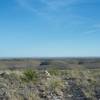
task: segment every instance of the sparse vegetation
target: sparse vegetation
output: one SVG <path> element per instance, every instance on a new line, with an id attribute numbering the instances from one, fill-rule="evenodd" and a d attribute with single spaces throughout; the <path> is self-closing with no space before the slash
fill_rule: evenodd
<path id="1" fill-rule="evenodd" d="M 61 74 L 61 71 L 57 68 L 53 67 L 55 68 L 49 68 L 48 71 L 50 74 L 56 76 Z"/>
<path id="2" fill-rule="evenodd" d="M 6 100 L 55 100 L 55 98 L 61 100 L 70 100 L 68 99 L 75 100 L 99 100 L 100 98 L 100 68 L 94 68 L 96 69 L 91 68 L 91 69 L 84 67 L 84 63 L 81 65 L 77 63 L 78 65 L 76 67 L 72 67 L 67 69 L 61 69 L 56 67 L 46 68 L 46 70 L 42 69 L 40 70 L 30 67 L 32 68 L 27 68 L 12 70 L 7 70 L 9 69 L 4 70 L 0 70 L 0 100 L 2 100 L 1 97 Z M 76 61 L 72 62 L 74 62 L 69 64 L 73 64 L 75 62 L 76 65 Z M 60 60 L 59 62 L 61 63 Z M 86 62 L 85 63 L 86 65 Z M 88 63 L 89 65 L 89 62 Z"/>
<path id="3" fill-rule="evenodd" d="M 53 77 L 49 80 L 48 81 L 48 85 L 51 90 L 54 91 L 57 89 L 62 89 L 63 87 L 63 83 L 62 79 L 61 79 L 57 77 Z"/>

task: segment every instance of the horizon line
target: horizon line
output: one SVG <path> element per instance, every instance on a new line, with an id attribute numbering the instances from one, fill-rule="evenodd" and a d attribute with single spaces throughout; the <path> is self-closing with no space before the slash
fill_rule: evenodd
<path id="1" fill-rule="evenodd" d="M 61 57 L 61 59 L 74 58 L 100 58 L 100 56 L 76 56 L 78 57 L 74 56 L 67 56 L 65 57 L 61 56 L 57 57 L 55 56 L 53 57 L 0 57 L 0 61 L 2 59 L 56 59 L 56 58 L 60 59 Z"/>

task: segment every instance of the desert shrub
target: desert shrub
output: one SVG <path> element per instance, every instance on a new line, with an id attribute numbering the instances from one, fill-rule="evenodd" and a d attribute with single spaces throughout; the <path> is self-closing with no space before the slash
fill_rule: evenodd
<path id="1" fill-rule="evenodd" d="M 48 70 L 48 71 L 50 74 L 51 75 L 57 76 L 61 74 L 61 71 L 57 68 L 51 68 L 49 69 Z"/>
<path id="2" fill-rule="evenodd" d="M 38 79 L 38 74 L 37 70 L 28 69 L 23 72 L 23 76 L 21 76 L 22 81 L 28 82 L 33 81 L 31 82 L 36 82 Z"/>
<path id="3" fill-rule="evenodd" d="M 49 61 L 44 61 L 40 63 L 40 66 L 47 65 L 51 64 L 50 63 Z"/>
<path id="4" fill-rule="evenodd" d="M 61 76 L 68 77 L 70 77 L 70 70 L 65 70 L 67 69 L 61 71 Z"/>
<path id="5" fill-rule="evenodd" d="M 78 64 L 81 65 L 85 63 L 83 61 L 79 61 Z"/>
<path id="6" fill-rule="evenodd" d="M 71 77 L 76 78 L 83 78 L 84 76 L 83 71 L 84 73 L 84 70 L 80 68 L 74 68 L 70 71 Z"/>
<path id="7" fill-rule="evenodd" d="M 84 90 L 84 87 L 82 90 L 86 97 L 89 98 L 93 98 L 90 100 L 96 100 L 94 99 L 94 95 L 95 95 L 93 90 L 92 87 L 87 86 Z"/>
<path id="8" fill-rule="evenodd" d="M 40 100 L 39 96 L 35 93 L 31 92 L 28 94 L 27 93 L 27 97 L 24 93 L 23 95 L 21 94 L 16 93 L 19 91 L 16 92 L 11 94 L 10 98 L 8 99 L 11 100 Z"/>
<path id="9" fill-rule="evenodd" d="M 31 94 L 29 97 L 29 100 L 40 100 L 40 97 L 39 96 L 35 94 Z"/>
<path id="10" fill-rule="evenodd" d="M 19 81 L 19 77 L 15 72 L 14 74 L 13 72 L 9 74 L 7 78 L 10 82 L 15 83 L 13 82 L 18 82 Z"/>
<path id="11" fill-rule="evenodd" d="M 53 92 L 57 90 L 61 90 L 64 86 L 64 82 L 59 78 L 57 77 L 53 77 L 49 80 L 48 80 L 47 84 L 47 88 L 52 91 L 53 91 Z"/>

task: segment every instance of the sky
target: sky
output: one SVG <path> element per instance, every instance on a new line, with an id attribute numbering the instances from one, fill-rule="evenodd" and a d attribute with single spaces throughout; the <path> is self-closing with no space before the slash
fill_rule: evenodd
<path id="1" fill-rule="evenodd" d="M 0 57 L 100 57 L 100 0 L 0 0 Z"/>

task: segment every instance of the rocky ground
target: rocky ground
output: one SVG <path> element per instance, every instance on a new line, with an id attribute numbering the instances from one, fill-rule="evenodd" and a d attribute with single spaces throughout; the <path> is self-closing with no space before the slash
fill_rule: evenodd
<path id="1" fill-rule="evenodd" d="M 61 70 L 54 68 L 56 69 L 40 70 L 31 69 L 23 70 L 17 70 L 13 71 L 7 70 L 0 71 L 0 100 L 100 100 L 100 69 L 82 69 L 76 68 L 68 70 Z"/>

